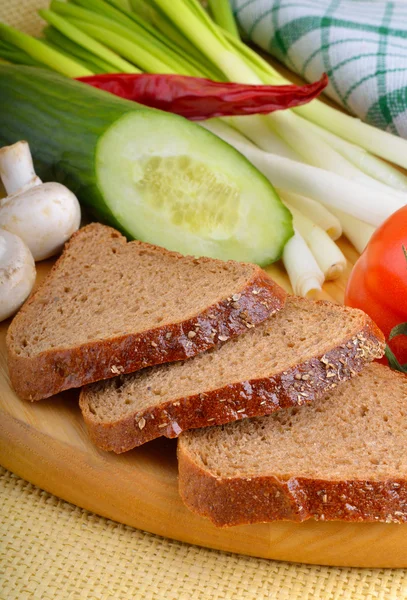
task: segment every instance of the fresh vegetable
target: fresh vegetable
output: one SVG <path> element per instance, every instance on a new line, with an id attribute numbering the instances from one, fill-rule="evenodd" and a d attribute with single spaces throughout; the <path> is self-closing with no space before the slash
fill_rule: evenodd
<path id="1" fill-rule="evenodd" d="M 25 138 L 30 144 L 39 174 L 66 184 L 100 219 L 119 227 L 129 236 L 177 250 L 183 253 L 255 262 L 264 265 L 280 257 L 285 243 L 293 233 L 291 216 L 267 180 L 240 154 L 215 136 L 181 117 L 144 107 L 83 84 L 37 68 L 0 65 L 0 142 L 12 143 Z"/>
<path id="2" fill-rule="evenodd" d="M 302 123 L 306 127 L 311 128 L 315 132 L 340 154 L 366 175 L 390 187 L 403 192 L 407 192 L 407 177 L 401 171 L 366 151 L 363 147 L 348 142 L 317 125 L 304 119 Z"/>
<path id="3" fill-rule="evenodd" d="M 356 263 L 349 277 L 345 297 L 345 303 L 351 306 L 359 308 L 367 312 L 382 330 L 388 340 L 391 331 L 394 327 L 407 321 L 407 205 L 395 213 L 376 230 L 366 248 Z M 388 343 L 400 363 L 407 363 L 407 337 L 403 335 L 398 335 Z"/>
<path id="4" fill-rule="evenodd" d="M 259 73 L 257 66 L 259 61 L 249 59 L 250 53 L 242 51 L 236 51 L 239 40 L 233 35 L 226 36 L 224 31 L 213 23 L 200 4 L 198 0 L 154 0 L 154 2 L 166 15 L 201 52 L 221 70 L 226 78 L 230 80 L 248 83 L 276 83 L 275 71 L 270 67 L 263 69 L 266 75 Z M 279 112 L 266 118 L 269 127 L 301 156 L 303 160 L 314 166 L 331 171 L 339 175 L 354 178 L 362 172 L 309 128 L 304 130 L 302 126 L 303 122 L 297 115 L 291 112 Z M 269 72 L 274 75 L 274 81 L 266 81 Z M 366 179 L 370 178 L 363 174 Z"/>
<path id="5" fill-rule="evenodd" d="M 332 213 L 339 219 L 342 225 L 343 232 L 356 249 L 360 254 L 364 251 L 375 230 L 373 226 L 350 215 L 336 209 L 332 209 Z"/>
<path id="6" fill-rule="evenodd" d="M 44 183 L 36 176 L 29 147 L 26 141 L 20 141 L 10 146 L 0 148 L 0 175 L 8 196 L 0 200 L 0 227 L 18 235 L 28 247 L 36 261 L 42 260 L 60 252 L 65 243 L 80 226 L 81 212 L 77 198 L 69 189 L 59 183 L 54 182 Z"/>
<path id="7" fill-rule="evenodd" d="M 86 62 L 93 65 L 91 70 L 92 70 L 96 73 L 116 73 L 117 69 L 110 63 L 91 52 L 62 34 L 53 26 L 47 26 L 43 31 L 46 43 L 51 44 L 57 49 L 64 52 L 67 52 L 78 60 Z"/>
<path id="8" fill-rule="evenodd" d="M 0 321 L 12 316 L 20 307 L 30 294 L 34 285 L 36 274 L 34 260 L 28 248 L 18 236 L 5 230 L 0 228 Z"/>
<path id="9" fill-rule="evenodd" d="M 366 150 L 363 160 L 366 169 L 371 162 L 373 174 L 376 161 L 375 155 L 407 169 L 407 162 L 406 153 L 407 141 L 392 134 L 376 128 L 361 121 L 316 99 L 312 103 L 293 109 L 293 112 L 322 129 L 333 134 L 336 138 L 342 141 L 341 146 L 343 150 L 349 144 Z M 224 30 L 219 28 L 220 34 L 224 36 L 233 49 L 256 73 L 263 83 L 273 85 L 281 85 L 289 83 L 274 67 L 235 36 Z M 386 184 L 390 185 L 396 170 L 382 161 L 381 168 L 381 176 L 385 174 L 387 168 L 388 179 Z M 183 0 L 189 4 L 196 4 L 198 0 Z M 297 126 L 301 127 L 302 121 L 298 121 Z"/>
<path id="10" fill-rule="evenodd" d="M 293 221 L 295 229 L 301 234 L 315 258 L 317 263 L 324 275 L 324 280 L 329 281 L 334 280 L 340 277 L 344 272 L 346 265 L 346 258 L 334 242 L 325 231 L 304 215 L 288 202 L 283 194 L 282 198 L 293 216 Z"/>
<path id="11" fill-rule="evenodd" d="M 263 86 L 213 82 L 208 80 L 172 75 L 133 75 L 117 74 L 115 75 L 103 75 L 80 78 L 85 82 L 119 96 L 184 116 L 190 119 L 205 119 L 218 116 L 258 113 L 266 113 L 296 105 L 300 102 L 306 102 L 320 92 L 327 82 L 325 75 L 318 83 L 300 88 L 293 86 Z M 381 187 L 380 183 L 345 165 L 344 175 L 363 183 L 379 191 Z M 383 192 L 398 198 L 398 193 L 384 187 Z M 331 250 L 339 257 L 340 251 Z M 376 193 L 380 203 L 381 196 Z M 403 201 L 400 196 L 399 207 Z M 245 154 L 240 146 L 238 150 Z M 233 141 L 226 139 L 234 146 Z M 254 162 L 253 157 L 247 156 Z"/>
<path id="12" fill-rule="evenodd" d="M 102 1 L 98 0 L 86 0 L 82 3 L 86 8 L 57 0 L 52 0 L 51 5 L 52 11 L 38 11 L 47 20 L 57 17 L 62 18 L 65 23 L 71 23 L 78 29 L 88 33 L 113 50 L 117 49 L 119 53 L 135 63 L 141 68 L 160 73 L 179 72 L 186 75 L 196 75 L 201 72 L 195 68 L 193 60 L 184 58 L 173 46 L 169 47 L 153 34 L 149 26 L 130 14 L 128 16 Z"/>
<path id="13" fill-rule="evenodd" d="M 306 217 L 326 232 L 332 240 L 336 240 L 340 238 L 342 234 L 342 228 L 340 220 L 330 211 L 326 207 L 320 203 L 307 197 L 285 191 L 281 191 L 277 190 L 280 194 L 284 196 L 284 200 Z"/>
<path id="14" fill-rule="evenodd" d="M 407 176 L 385 161 L 389 160 L 406 167 L 407 141 L 367 125 L 315 99 L 305 105 L 267 115 L 253 115 L 226 117 L 206 122 L 205 126 L 245 155 L 277 188 L 285 196 L 295 194 L 301 200 L 294 207 L 326 231 L 332 226 L 324 224 L 336 219 L 328 235 L 336 239 L 342 228 L 357 249 L 362 249 L 374 229 L 396 210 L 406 204 Z M 90 38 L 137 69 L 153 73 L 186 74 L 218 81 L 232 81 L 250 84 L 283 85 L 288 83 L 268 62 L 241 41 L 227 0 L 209 1 L 210 17 L 198 0 L 73 0 L 66 2 L 52 0 L 49 11 L 42 16 L 59 26 L 56 46 L 84 66 L 99 72 L 109 72 L 108 63 L 94 62 L 87 45 Z M 303 237 L 297 232 L 283 256 L 294 290 L 318 289 L 320 275 L 314 275 L 319 268 Z M 54 56 L 44 54 L 36 58 L 57 71 L 60 67 Z M 297 284 L 303 268 L 310 286 Z M 10 46 L 3 50 L 0 43 L 0 56 L 14 56 Z M 325 216 L 314 207 L 324 204 Z M 30 53 L 29 35 L 24 52 Z M 23 56 L 15 54 L 15 62 L 21 62 Z M 86 57 L 78 52 L 78 47 L 87 52 Z M 86 44 L 80 33 L 87 35 Z M 318 253 L 317 246 L 313 245 L 313 252 Z M 292 252 L 293 247 L 304 251 Z"/>
<path id="15" fill-rule="evenodd" d="M 324 276 L 307 244 L 299 232 L 295 229 L 295 235 L 285 244 L 282 260 L 290 279 L 294 294 L 305 297 L 312 297 L 321 291 L 324 280 Z"/>
<path id="16" fill-rule="evenodd" d="M 76 61 L 49 47 L 44 43 L 0 22 L 0 40 L 13 45 L 29 55 L 29 57 L 37 62 L 49 67 L 69 77 L 79 77 L 94 74 Z"/>
<path id="17" fill-rule="evenodd" d="M 71 19 L 69 22 L 51 11 L 44 10 L 39 12 L 43 18 L 56 27 L 64 34 L 68 25 L 71 30 L 72 39 L 76 39 L 80 36 L 85 36 L 89 40 L 93 40 L 101 46 L 105 45 L 114 52 L 120 51 L 120 53 L 126 60 L 137 64 L 142 69 L 150 68 L 155 72 L 171 73 L 173 70 L 167 66 L 165 62 L 156 57 L 134 43 L 121 35 L 123 28 L 119 25 L 115 25 L 119 32 L 97 25 L 91 22 L 84 22 L 77 19 Z M 126 72 L 139 72 L 138 68 L 133 67 L 132 70 Z M 64 23 L 64 27 L 60 26 Z"/>
<path id="18" fill-rule="evenodd" d="M 210 12 L 213 17 L 214 21 L 220 25 L 223 29 L 233 35 L 237 38 L 239 38 L 239 34 L 238 30 L 233 14 L 229 0 L 208 0 L 208 4 Z"/>
<path id="19" fill-rule="evenodd" d="M 78 79 L 83 82 L 121 97 L 152 107 L 183 116 L 191 120 L 202 120 L 214 117 L 255 114 L 268 114 L 277 110 L 286 109 L 308 102 L 321 93 L 329 82 L 325 74 L 318 82 L 301 86 L 290 85 L 281 86 L 248 85 L 231 83 L 215 82 L 207 79 L 190 77 L 179 75 L 167 75 L 141 74 L 136 75 L 116 74 L 102 74 Z"/>
<path id="20" fill-rule="evenodd" d="M 29 188 L 41 185 L 41 181 L 35 172 L 28 143 L 25 141 L 19 141 L 12 146 L 0 148 L 0 177 L 7 194 L 11 196 Z"/>
<path id="21" fill-rule="evenodd" d="M 59 15 L 47 10 L 43 10 L 39 13 L 49 24 L 53 26 L 70 40 L 72 40 L 84 49 L 94 54 L 99 58 L 113 65 L 116 69 L 124 71 L 126 73 L 140 73 L 139 69 L 108 48 L 91 37 L 73 24 L 63 18 Z"/>
<path id="22" fill-rule="evenodd" d="M 163 41 L 166 46 L 173 49 L 180 56 L 198 69 L 198 73 L 195 74 L 215 80 L 223 80 L 222 74 L 216 66 L 210 63 L 204 55 L 198 51 L 196 47 L 180 32 L 162 12 L 157 10 L 149 0 L 131 0 L 131 9 L 118 5 L 118 0 L 114 0 L 116 8 L 120 8 L 120 14 L 124 15 L 137 23 L 153 35 L 150 39 L 153 45 L 157 39 Z M 96 1 L 98 5 L 98 12 L 113 19 L 119 19 L 116 11 L 115 17 L 107 7 L 107 3 L 103 0 L 91 0 L 94 9 Z M 89 0 L 75 0 L 76 2 L 90 7 Z"/>
<path id="23" fill-rule="evenodd" d="M 403 198 L 390 190 L 386 195 L 382 190 L 366 187 L 360 183 L 316 167 L 301 163 L 270 153 L 261 150 L 237 132 L 220 124 L 216 121 L 202 121 L 201 126 L 211 131 L 230 144 L 250 160 L 273 184 L 276 188 L 309 197 L 322 203 L 330 209 L 335 208 L 343 211 L 374 226 L 378 226 L 389 216 L 404 204 Z"/>
<path id="24" fill-rule="evenodd" d="M 0 56 L 5 60 L 12 63 L 19 64 L 35 66 L 45 66 L 44 64 L 38 61 L 33 58 L 23 50 L 12 44 L 0 39 Z"/>

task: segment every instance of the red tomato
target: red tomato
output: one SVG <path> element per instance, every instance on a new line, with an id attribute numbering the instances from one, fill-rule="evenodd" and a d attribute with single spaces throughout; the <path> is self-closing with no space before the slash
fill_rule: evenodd
<path id="1" fill-rule="evenodd" d="M 402 208 L 388 218 L 375 232 L 365 250 L 356 263 L 349 278 L 345 295 L 345 304 L 364 310 L 376 323 L 381 329 L 387 338 L 392 328 L 396 325 L 407 321 L 407 206 Z M 392 340 L 389 345 L 402 365 L 407 363 L 407 336 L 399 335 Z"/>

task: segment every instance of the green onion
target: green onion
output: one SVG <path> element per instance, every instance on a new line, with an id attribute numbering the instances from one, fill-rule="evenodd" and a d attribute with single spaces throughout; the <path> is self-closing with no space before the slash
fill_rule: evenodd
<path id="1" fill-rule="evenodd" d="M 0 41 L 0 56 L 7 61 L 12 63 L 33 66 L 37 66 L 44 67 L 44 64 L 38 61 L 33 58 L 23 50 L 15 46 L 4 41 Z"/>
<path id="2" fill-rule="evenodd" d="M 162 40 L 169 46 L 177 48 L 177 52 L 187 53 L 188 57 L 193 56 L 199 63 L 202 59 L 207 62 L 207 60 L 197 49 L 172 23 L 164 14 L 155 7 L 147 3 L 143 0 L 131 0 L 132 12 L 127 15 L 134 19 L 140 20 L 144 23 L 148 23 L 154 31 L 156 36 L 160 35 Z"/>
<path id="3" fill-rule="evenodd" d="M 338 110 L 316 99 L 306 105 L 293 108 L 292 110 L 309 121 L 345 140 L 366 150 L 377 156 L 407 169 L 407 147 L 406 140 L 376 128 Z M 259 55 L 246 45 L 226 31 L 224 35 L 230 44 L 256 73 L 262 79 L 263 83 L 279 85 L 291 83 L 279 73 Z M 381 176 L 380 180 L 390 185 L 395 170 L 385 163 L 382 163 L 380 168 Z M 367 166 L 368 171 L 371 176 L 375 177 L 374 173 L 379 165 L 371 160 L 371 166 Z M 387 179 L 383 172 L 389 167 Z M 369 162 L 369 157 L 365 157 L 365 162 Z"/>
<path id="4" fill-rule="evenodd" d="M 214 20 L 223 30 L 228 31 L 232 35 L 238 38 L 239 34 L 238 30 L 229 1 L 227 0 L 208 0 L 209 9 L 212 16 Z"/>
<path id="5" fill-rule="evenodd" d="M 256 52 L 238 38 L 232 35 L 227 30 L 222 30 L 223 35 L 235 52 L 239 54 L 240 56 L 256 73 L 263 83 L 275 84 L 277 85 L 285 83 L 292 83 L 283 79 L 281 75 L 266 61 Z"/>
<path id="6" fill-rule="evenodd" d="M 121 8 L 125 10 L 129 10 L 131 9 L 130 0 L 109 0 L 110 3 L 115 6 L 119 8 Z"/>
<path id="7" fill-rule="evenodd" d="M 157 36 L 160 35 L 163 42 L 183 56 L 188 57 L 188 61 L 196 67 L 201 72 L 201 76 L 221 81 L 225 79 L 222 73 L 182 34 L 163 13 L 156 8 L 142 0 L 131 0 L 132 8 L 134 12 L 130 13 L 126 13 L 130 18 L 137 19 L 142 19 L 144 26 L 147 22 L 151 27 Z"/>
<path id="8" fill-rule="evenodd" d="M 72 0 L 74 4 L 93 11 L 105 17 L 118 22 L 137 33 L 144 36 L 150 42 L 152 46 L 159 45 L 166 53 L 169 50 L 177 56 L 181 61 L 186 60 L 182 52 L 180 53 L 180 42 L 187 41 L 179 34 L 178 42 L 173 45 L 166 35 L 162 35 L 161 32 L 151 25 L 148 20 L 129 10 L 122 8 L 116 8 L 104 0 Z M 198 62 L 201 57 L 191 43 L 186 50 L 197 53 Z M 65 2 L 52 1 L 51 6 L 58 4 L 66 6 Z M 166 22 L 174 29 L 168 20 Z M 105 25 L 99 22 L 94 24 Z M 72 13 L 71 16 L 76 16 Z"/>
<path id="9" fill-rule="evenodd" d="M 165 0 L 154 0 L 184 33 L 189 36 L 212 61 L 217 63 L 231 80 L 249 83 L 262 83 L 257 75 L 248 63 L 239 53 L 235 53 L 232 47 L 223 34 L 220 28 L 213 23 L 198 2 L 194 0 L 173 0 L 169 2 Z M 263 130 L 264 142 L 259 138 L 255 141 L 264 149 L 274 151 L 267 146 L 268 131 L 266 123 L 280 138 L 307 162 L 314 166 L 333 171 L 342 176 L 355 177 L 359 174 L 359 170 L 312 132 L 305 132 L 297 126 L 298 117 L 289 111 L 285 111 L 266 117 L 262 121 L 265 126 Z"/>
<path id="10" fill-rule="evenodd" d="M 75 60 L 84 67 L 96 74 L 101 74 L 106 72 L 93 62 L 82 57 L 75 56 Z M 47 45 L 48 47 L 56 50 L 60 52 L 69 58 L 73 56 L 66 50 L 61 48 L 57 45 L 47 39 L 42 39 L 43 43 Z"/>
<path id="11" fill-rule="evenodd" d="M 66 2 L 62 2 L 57 0 L 52 0 L 50 7 L 58 13 L 57 6 L 61 5 L 66 6 L 68 10 L 75 8 L 71 5 L 75 5 L 94 12 L 107 18 L 116 21 L 129 28 L 131 28 L 135 21 L 130 18 L 124 9 L 117 8 L 108 3 L 103 0 L 71 0 L 71 4 L 67 5 Z M 66 15 L 75 16 L 75 13 L 68 13 Z M 136 23 L 140 25 L 140 21 L 138 18 Z M 62 11 L 61 14 L 65 14 Z"/>
<path id="12" fill-rule="evenodd" d="M 319 101 L 315 104 L 315 100 L 308 105 L 293 109 L 300 115 L 320 126 L 352 143 L 356 144 L 378 156 L 402 167 L 407 169 L 407 145 L 406 140 L 381 130 L 363 122 L 358 119 L 345 114 Z"/>
<path id="13" fill-rule="evenodd" d="M 170 74 L 176 71 L 155 57 L 150 53 L 131 41 L 122 37 L 116 33 L 109 29 L 76 19 L 69 19 L 70 22 L 96 40 L 103 41 L 113 50 L 133 63 L 138 65 L 142 70 L 153 73 L 165 73 Z"/>
<path id="14" fill-rule="evenodd" d="M 389 216 L 405 204 L 405 196 L 404 201 L 395 194 L 391 188 L 386 195 L 381 189 L 371 188 L 331 172 L 262 151 L 257 147 L 235 131 L 230 136 L 224 127 L 218 128 L 216 123 L 203 122 L 199 124 L 208 129 L 229 143 L 245 156 L 254 165 L 272 182 L 275 188 L 306 196 L 320 202 L 330 209 L 335 208 L 366 222 L 374 226 L 378 226 Z"/>
<path id="15" fill-rule="evenodd" d="M 256 75 L 239 56 L 234 53 L 229 44 L 221 33 L 219 28 L 214 24 L 200 6 L 192 5 L 192 8 L 181 0 L 155 0 L 155 2 L 192 43 L 194 43 L 204 55 L 224 73 L 229 79 L 243 83 L 249 83 L 256 84 L 261 83 L 260 79 Z"/>
<path id="16" fill-rule="evenodd" d="M 100 69 L 100 72 L 111 73 L 117 73 L 117 68 L 74 42 L 61 33 L 51 25 L 44 28 L 43 33 L 48 40 L 62 51 L 64 51 L 78 58 L 86 61 L 92 63 Z"/>
<path id="17" fill-rule="evenodd" d="M 347 158 L 356 163 L 359 168 L 367 174 L 397 189 L 404 189 L 405 176 L 401 174 L 397 175 L 396 169 L 385 163 L 376 159 L 375 155 L 407 169 L 407 145 L 405 140 L 371 126 L 336 109 L 331 107 L 317 99 L 305 105 L 291 109 L 296 113 L 320 127 L 324 132 L 320 131 L 319 134 L 330 143 L 340 153 Z M 256 52 L 225 30 L 224 35 L 229 43 L 239 55 L 256 73 L 263 83 L 273 85 L 286 85 L 290 83 Z M 354 146 L 358 146 L 373 154 L 364 154 L 363 159 L 359 151 L 359 159 L 354 152 Z M 335 133 L 336 141 L 334 145 L 332 136 L 328 138 L 327 132 Z M 346 145 L 345 140 L 353 144 L 353 148 Z"/>
<path id="18" fill-rule="evenodd" d="M 343 227 L 343 232 L 359 253 L 361 254 L 364 250 L 375 230 L 375 227 L 350 215 L 333 208 L 333 212 L 341 222 Z"/>
<path id="19" fill-rule="evenodd" d="M 330 144 L 317 134 L 314 131 L 303 119 L 290 111 L 283 111 L 269 116 L 268 123 L 276 133 L 298 153 L 306 163 L 354 180 L 369 186 L 380 188 L 383 184 L 360 170 L 357 166 L 336 150 L 334 146 Z"/>
<path id="20" fill-rule="evenodd" d="M 244 155 L 280 190 L 288 205 L 292 205 L 296 224 L 296 235 L 286 245 L 283 260 L 295 290 L 303 296 L 321 288 L 324 277 L 315 258 L 329 279 L 329 263 L 333 261 L 343 267 L 343 257 L 321 229 L 332 237 L 340 235 L 341 223 L 345 233 L 358 249 L 362 248 L 376 226 L 395 210 L 406 203 L 407 177 L 375 155 L 379 155 L 401 166 L 407 166 L 406 142 L 392 135 L 375 129 L 314 99 L 309 105 L 266 116 L 252 116 L 215 119 L 202 125 L 228 142 Z M 278 85 L 290 83 L 257 53 L 242 42 L 227 0 L 208 0 L 213 21 L 197 0 L 72 0 L 68 3 L 53 0 L 50 8 L 55 12 L 45 11 L 46 18 L 53 26 L 45 31 L 46 39 L 57 49 L 66 59 L 73 58 L 77 67 L 81 62 L 94 72 L 111 69 L 127 72 L 137 72 L 135 65 L 150 73 L 176 73 L 249 83 L 264 83 Z M 0 48 L 0 55 L 16 62 L 40 59 L 15 46 Z M 107 59 L 106 51 L 122 63 L 121 67 Z"/>
<path id="21" fill-rule="evenodd" d="M 284 195 L 284 199 L 287 204 L 294 207 L 306 217 L 325 231 L 334 241 L 340 238 L 342 234 L 342 228 L 340 220 L 329 210 L 323 205 L 309 198 L 300 195 L 276 189 L 280 196 Z"/>
<path id="22" fill-rule="evenodd" d="M 331 281 L 337 279 L 343 274 L 346 267 L 346 259 L 340 249 L 324 230 L 318 226 L 311 220 L 290 204 L 283 193 L 281 197 L 285 204 L 292 214 L 294 227 L 299 232 L 306 242 L 323 274 L 326 281 Z"/>
<path id="23" fill-rule="evenodd" d="M 285 268 L 289 277 L 294 294 L 305 297 L 314 297 L 317 293 L 321 291 L 324 280 L 324 275 L 317 263 L 311 251 L 300 233 L 295 229 L 295 234 L 287 243 L 284 248 L 282 259 Z"/>
<path id="24" fill-rule="evenodd" d="M 173 21 L 212 61 L 220 66 L 228 78 L 235 81 L 254 82 L 260 76 L 263 82 L 285 83 L 284 79 L 270 66 L 265 66 L 260 58 L 254 59 L 250 50 L 242 50 L 243 45 L 235 36 L 227 35 L 211 21 L 197 0 L 154 0 Z M 356 179 L 372 186 L 376 178 L 367 175 L 312 130 L 304 131 L 303 123 L 291 110 L 270 115 L 267 119 L 268 124 L 276 134 L 308 163 L 349 178 Z M 364 124 L 316 101 L 294 110 L 317 124 L 320 120 L 320 115 L 329 115 L 332 120 L 342 124 L 335 133 L 346 132 L 350 129 L 362 128 L 367 133 L 370 126 Z M 376 139 L 382 138 L 385 151 L 377 144 L 381 156 L 407 168 L 407 157 L 401 156 L 401 148 L 407 148 L 406 141 L 370 127 Z M 388 173 L 386 184 L 392 180 L 393 171 Z M 386 170 L 386 165 L 382 164 L 381 174 Z M 372 174 L 375 170 L 373 165 L 369 169 Z M 334 123 L 326 129 L 333 130 Z M 360 145 L 365 148 L 369 145 L 365 143 Z M 266 144 L 260 144 L 264 148 Z"/>
<path id="25" fill-rule="evenodd" d="M 142 0 L 131 0 L 133 11 L 131 12 L 122 9 L 122 13 L 137 23 L 145 29 L 154 37 L 159 39 L 164 45 L 175 53 L 181 65 L 187 62 L 194 70 L 194 75 L 221 81 L 225 79 L 221 71 L 202 54 L 172 23 L 163 13 L 156 8 Z M 72 0 L 76 3 L 84 5 L 89 1 L 87 0 Z M 104 0 L 90 0 L 93 2 L 101 2 Z"/>
<path id="26" fill-rule="evenodd" d="M 312 128 L 323 140 L 367 175 L 397 190 L 407 192 L 407 176 L 398 169 L 371 154 L 366 150 L 358 145 L 353 144 L 309 121 L 302 119 L 302 126 Z"/>
<path id="27" fill-rule="evenodd" d="M 14 45 L 25 52 L 33 59 L 68 77 L 79 77 L 93 75 L 94 73 L 81 65 L 76 61 L 66 56 L 60 52 L 48 46 L 35 38 L 19 31 L 10 26 L 0 23 L 0 39 Z"/>
<path id="28" fill-rule="evenodd" d="M 192 0 L 172 0 L 168 2 L 164 0 L 154 0 L 156 4 L 165 12 L 190 40 L 194 42 L 205 55 L 223 71 L 230 80 L 251 83 L 261 83 L 260 79 L 240 57 L 234 53 L 233 49 L 224 37 L 218 26 L 212 22 L 199 3 Z M 299 158 L 294 151 L 290 149 L 284 141 L 275 136 L 273 138 L 267 125 L 268 117 L 244 117 L 238 120 L 233 119 L 233 124 L 250 137 L 255 135 L 255 142 L 261 146 L 264 150 L 273 152 L 280 150 L 284 155 L 293 158 Z"/>
<path id="29" fill-rule="evenodd" d="M 151 69 L 157 72 L 166 65 L 171 68 L 172 72 L 176 72 L 187 75 L 196 76 L 200 73 L 180 55 L 173 51 L 164 44 L 141 25 L 128 18 L 122 13 L 101 0 L 86 0 L 80 4 L 89 4 L 93 9 L 98 8 L 98 12 L 93 12 L 80 6 L 65 3 L 58 0 L 54 0 L 51 4 L 52 9 L 72 22 L 72 18 L 101 27 L 128 40 L 139 47 L 142 52 L 142 58 L 134 61 L 129 54 L 119 52 L 117 42 L 115 46 L 118 53 L 128 58 L 137 64 L 141 64 L 140 60 L 146 65 L 143 69 L 150 69 L 146 53 L 151 56 Z M 107 39 L 105 44 L 109 45 Z"/>
<path id="30" fill-rule="evenodd" d="M 225 124 L 229 125 L 228 130 L 230 136 L 230 126 L 242 133 L 257 146 L 266 152 L 279 155 L 297 161 L 301 161 L 300 156 L 289 146 L 273 131 L 269 127 L 265 116 L 259 115 L 254 115 L 250 116 L 230 117 L 224 117 L 219 121 L 218 126 Z"/>
<path id="31" fill-rule="evenodd" d="M 96 41 L 73 24 L 59 15 L 49 10 L 38 10 L 40 15 L 50 24 L 71 40 L 110 63 L 120 71 L 128 73 L 136 73 L 141 72 L 135 66 L 124 60 L 105 46 Z"/>

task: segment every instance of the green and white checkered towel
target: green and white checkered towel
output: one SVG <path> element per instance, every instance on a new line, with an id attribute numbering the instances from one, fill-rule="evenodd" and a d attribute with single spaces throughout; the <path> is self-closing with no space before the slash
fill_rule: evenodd
<path id="1" fill-rule="evenodd" d="M 360 0 L 231 0 L 232 8 L 241 27 L 249 39 L 271 54 L 293 71 L 309 81 L 317 80 L 324 71 L 328 74 L 330 81 L 327 94 L 350 112 L 367 122 L 378 127 L 407 138 L 407 2 L 392 2 Z"/>

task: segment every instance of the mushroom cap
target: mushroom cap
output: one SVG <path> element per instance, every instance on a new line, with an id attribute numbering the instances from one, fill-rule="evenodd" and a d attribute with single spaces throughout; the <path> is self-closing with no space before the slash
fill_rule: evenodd
<path id="1" fill-rule="evenodd" d="M 24 242 L 16 235 L 0 228 L 0 321 L 4 320 L 12 315 L 17 311 L 27 298 L 31 292 L 35 282 L 36 274 L 34 259 L 30 251 Z"/>
<path id="2" fill-rule="evenodd" d="M 27 245 L 36 261 L 43 260 L 60 252 L 64 244 L 79 227 L 81 216 L 79 203 L 75 195 L 66 187 L 56 182 L 49 182 L 26 189 L 21 192 L 7 197 L 0 201 L 0 227 L 19 236 Z"/>

